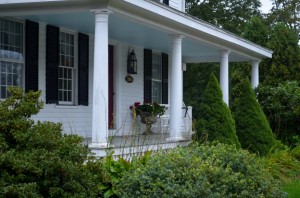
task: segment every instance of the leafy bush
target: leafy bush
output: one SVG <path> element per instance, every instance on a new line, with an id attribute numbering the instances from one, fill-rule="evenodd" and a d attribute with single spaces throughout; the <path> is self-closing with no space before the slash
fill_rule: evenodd
<path id="1" fill-rule="evenodd" d="M 285 143 L 289 145 L 294 146 L 295 142 L 293 137 L 300 136 L 300 128 L 298 122 L 300 118 L 300 89 L 299 85 L 297 81 L 296 81 L 278 83 L 278 86 L 259 85 L 256 91 L 258 100 L 261 106 L 269 121 L 271 127 L 276 136 Z"/>
<path id="2" fill-rule="evenodd" d="M 279 183 L 270 176 L 263 168 L 259 160 L 256 156 L 245 151 L 236 149 L 234 145 L 214 144 L 210 145 L 194 145 L 190 147 L 174 149 L 166 153 L 163 152 L 153 155 L 145 165 L 139 164 L 133 165 L 131 169 L 123 175 L 116 187 L 117 191 L 121 197 L 191 197 L 210 197 L 214 198 L 223 197 L 282 197 L 284 196 L 280 189 Z"/>
<path id="3" fill-rule="evenodd" d="M 24 94 L 22 90 L 17 88 L 10 88 L 10 97 L 4 101 L 0 101 L 0 180 L 0 197 L 92 197 L 97 190 L 91 173 L 84 164 L 90 154 L 89 148 L 82 146 L 82 140 L 79 136 L 73 135 L 63 135 L 61 125 L 48 122 L 42 123 L 41 122 L 35 123 L 29 117 L 37 113 L 42 108 L 42 104 L 39 100 L 40 92 L 29 92 Z"/>
<path id="4" fill-rule="evenodd" d="M 235 85 L 234 89 L 234 93 L 235 97 L 232 106 L 232 110 L 236 124 L 236 128 L 238 137 L 242 147 L 243 148 L 260 155 L 267 155 L 272 147 L 275 143 L 275 139 L 269 124 L 265 115 L 256 99 L 254 92 L 252 88 L 248 79 L 242 80 L 241 78 L 240 82 Z"/>
<path id="5" fill-rule="evenodd" d="M 234 118 L 233 120 L 229 107 L 223 102 L 222 96 L 222 92 L 220 87 L 218 81 L 214 75 L 211 75 L 209 82 L 206 88 L 202 102 L 200 105 L 200 110 L 201 114 L 200 119 L 196 122 L 197 139 L 201 140 L 203 136 L 207 135 L 207 141 L 218 141 L 222 143 L 231 144 L 235 144 L 239 149 L 240 145 L 236 133 Z"/>
<path id="6" fill-rule="evenodd" d="M 290 149 L 289 147 L 285 146 L 277 140 L 277 144 L 272 148 L 272 152 L 267 156 L 263 158 L 263 162 L 265 165 L 267 171 L 275 178 L 279 179 L 283 181 L 288 181 L 295 178 L 300 176 L 300 146 L 293 148 L 295 149 Z"/>

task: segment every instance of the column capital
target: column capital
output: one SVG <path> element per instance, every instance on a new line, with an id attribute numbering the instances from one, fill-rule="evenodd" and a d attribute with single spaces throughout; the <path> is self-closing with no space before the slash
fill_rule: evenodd
<path id="1" fill-rule="evenodd" d="M 251 60 L 251 64 L 254 65 L 260 65 L 258 64 L 262 61 L 260 60 Z"/>
<path id="2" fill-rule="evenodd" d="M 227 55 L 232 51 L 225 49 L 221 50 L 219 50 L 220 54 L 223 55 Z"/>
<path id="3" fill-rule="evenodd" d="M 113 11 L 109 9 L 91 9 L 90 12 L 94 13 L 95 15 L 99 15 L 97 14 L 102 15 L 108 15 L 112 13 L 113 13 Z"/>
<path id="4" fill-rule="evenodd" d="M 169 36 L 173 44 L 174 43 L 181 42 L 184 37 L 184 35 L 178 34 L 170 34 Z"/>

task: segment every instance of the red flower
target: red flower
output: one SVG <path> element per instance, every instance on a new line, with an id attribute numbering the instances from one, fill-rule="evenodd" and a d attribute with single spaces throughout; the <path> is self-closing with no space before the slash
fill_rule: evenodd
<path id="1" fill-rule="evenodd" d="M 141 103 L 139 102 L 135 102 L 134 105 L 136 107 L 140 106 Z"/>

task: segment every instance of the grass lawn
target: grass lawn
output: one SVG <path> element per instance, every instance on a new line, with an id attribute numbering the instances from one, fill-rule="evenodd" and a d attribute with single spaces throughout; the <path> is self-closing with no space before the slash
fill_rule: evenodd
<path id="1" fill-rule="evenodd" d="M 288 198 L 300 198 L 300 179 L 298 179 L 287 183 L 283 186 L 283 190 L 288 193 Z"/>

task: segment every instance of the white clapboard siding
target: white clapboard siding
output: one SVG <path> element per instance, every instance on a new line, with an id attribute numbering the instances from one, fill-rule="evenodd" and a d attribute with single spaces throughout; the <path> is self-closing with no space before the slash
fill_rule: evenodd
<path id="1" fill-rule="evenodd" d="M 43 109 L 35 116 L 32 117 L 36 121 L 49 121 L 57 123 L 58 122 L 62 123 L 64 132 L 68 134 L 77 134 L 84 137 L 91 137 L 92 121 L 92 79 L 93 63 L 93 39 L 94 38 L 90 37 L 90 52 L 89 83 L 89 106 L 63 106 L 51 104 L 45 104 Z M 41 100 L 45 102 L 46 86 L 46 24 L 40 23 L 39 30 L 39 90 L 42 90 Z"/>
<path id="2" fill-rule="evenodd" d="M 175 9 L 180 10 L 180 11 L 185 12 L 185 0 L 169 0 L 169 6 Z"/>

